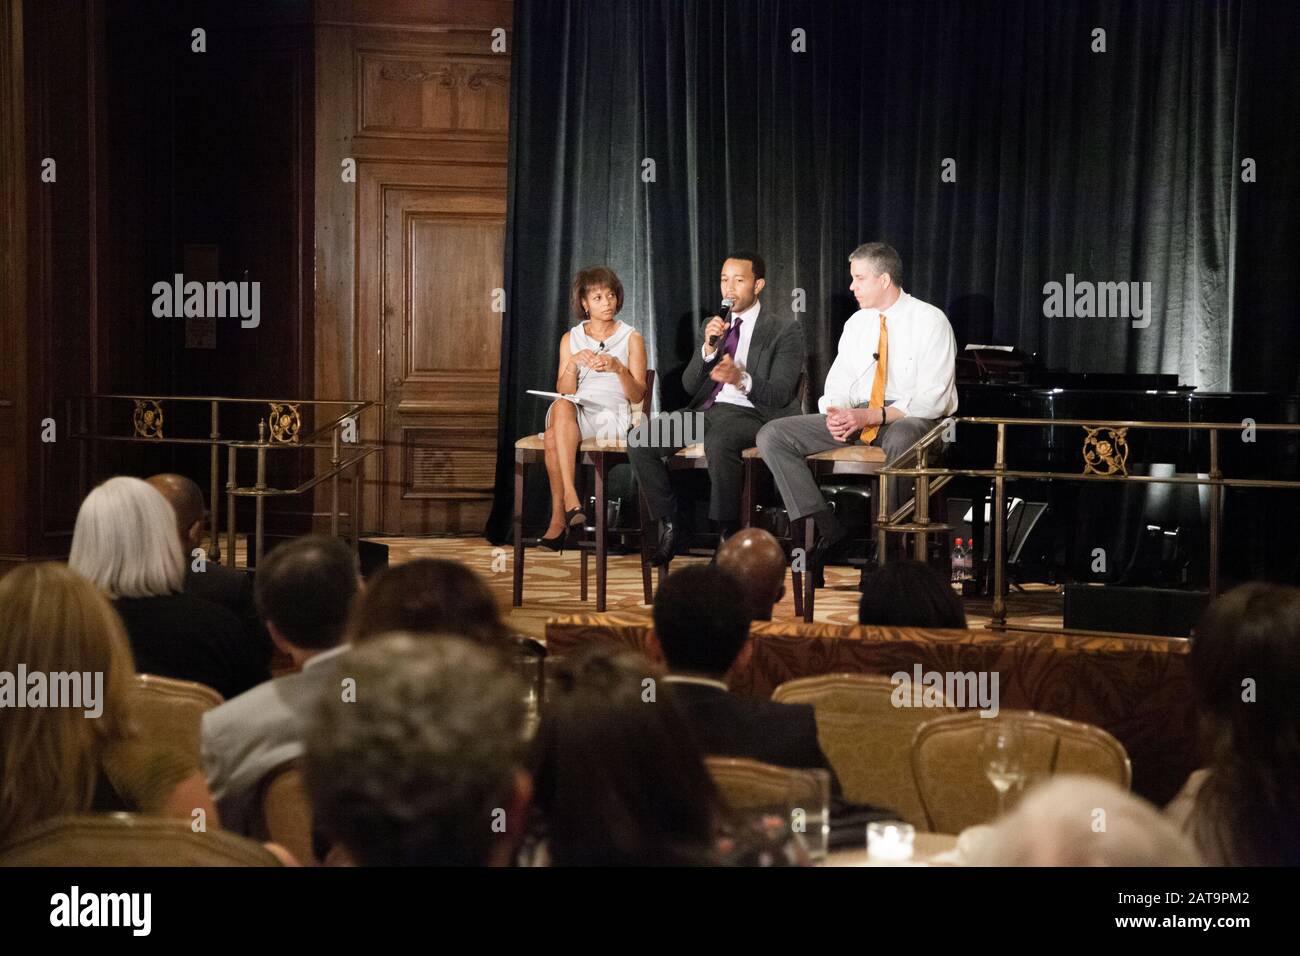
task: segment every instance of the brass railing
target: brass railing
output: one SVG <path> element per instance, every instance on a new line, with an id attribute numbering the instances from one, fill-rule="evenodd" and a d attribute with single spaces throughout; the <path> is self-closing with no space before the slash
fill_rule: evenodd
<path id="1" fill-rule="evenodd" d="M 67 398 L 68 422 L 75 423 L 71 436 L 79 441 L 79 489 L 83 498 L 88 490 L 89 475 L 88 444 L 93 441 L 149 444 L 206 445 L 210 446 L 209 525 L 212 547 L 219 548 L 221 447 L 226 448 L 227 545 L 223 557 L 230 567 L 235 563 L 236 525 L 236 498 L 249 496 L 255 500 L 255 525 L 251 564 L 259 563 L 264 550 L 265 502 L 266 498 L 300 495 L 327 481 L 331 482 L 330 534 L 339 535 L 339 481 L 342 474 L 353 468 L 353 502 L 350 517 L 352 549 L 357 550 L 361 526 L 361 492 L 365 459 L 382 446 L 360 442 L 361 415 L 383 403 L 353 399 L 267 399 L 202 396 L 99 394 Z M 274 450 L 331 450 L 329 470 L 291 488 L 273 488 L 266 484 L 267 453 Z M 205 437 L 168 436 L 165 403 L 207 404 L 209 408 L 209 434 Z M 269 412 L 258 420 L 257 440 L 239 440 L 221 435 L 221 407 L 225 405 L 265 405 Z M 133 402 L 132 434 L 103 434 L 98 429 L 100 402 Z M 301 433 L 302 407 L 344 408 L 342 412 L 304 437 Z M 256 482 L 250 486 L 240 486 L 237 481 L 238 452 L 251 449 L 256 459 Z"/>
<path id="2" fill-rule="evenodd" d="M 993 595 L 990 628 L 1006 628 L 1005 524 L 1005 480 L 1022 479 L 1209 485 L 1209 592 L 1212 598 L 1220 592 L 1221 489 L 1228 487 L 1290 489 L 1300 490 L 1300 481 L 1269 479 L 1225 478 L 1220 470 L 1219 435 L 1222 431 L 1300 432 L 1300 424 L 1212 423 L 980 417 L 954 417 L 940 422 L 893 463 L 878 472 L 879 487 L 876 532 L 878 561 L 885 561 L 888 533 L 915 533 L 915 558 L 925 560 L 929 529 L 947 528 L 929 519 L 929 495 L 957 476 L 993 479 Z M 1131 429 L 1209 431 L 1209 468 L 1205 475 L 1178 474 L 1163 476 L 1133 475 L 1127 473 L 1127 432 Z M 1079 473 L 1006 468 L 1006 439 L 1007 427 L 1028 427 L 1081 427 L 1085 432 L 1082 453 L 1083 471 Z M 996 428 L 995 461 L 992 469 L 959 469 L 930 466 L 927 461 L 935 442 L 943 441 L 944 431 L 961 424 Z M 914 498 L 891 514 L 888 509 L 889 482 L 897 478 L 915 478 Z M 910 511 L 915 511 L 915 521 L 902 522 Z"/>

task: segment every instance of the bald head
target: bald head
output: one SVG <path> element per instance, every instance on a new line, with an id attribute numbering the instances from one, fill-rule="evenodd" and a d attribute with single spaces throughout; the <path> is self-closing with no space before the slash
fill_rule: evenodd
<path id="1" fill-rule="evenodd" d="M 785 577 L 787 566 L 784 550 L 775 537 L 765 530 L 754 528 L 747 528 L 732 535 L 723 542 L 716 555 L 716 564 L 744 583 L 755 620 L 771 620 L 772 608 L 784 595 Z"/>
<path id="2" fill-rule="evenodd" d="M 171 506 L 176 516 L 180 536 L 187 553 L 199 546 L 205 507 L 201 490 L 195 482 L 184 476 L 171 473 L 163 473 L 148 478 L 147 483 L 161 493 Z"/>

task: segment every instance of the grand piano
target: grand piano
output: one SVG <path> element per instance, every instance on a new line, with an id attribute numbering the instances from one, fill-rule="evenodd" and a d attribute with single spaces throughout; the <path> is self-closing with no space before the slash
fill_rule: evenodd
<path id="1" fill-rule="evenodd" d="M 1010 568 L 1012 581 L 1080 581 L 1204 589 L 1208 579 L 1208 486 L 1166 484 L 1079 482 L 1019 479 L 1007 481 L 1007 495 L 1034 504 L 1022 513 L 1037 517 L 1030 528 L 1009 519 L 1008 536 L 1016 560 Z M 992 361 L 977 356 L 958 359 L 959 417 L 1000 417 L 1113 421 L 1300 423 L 1300 396 L 1258 392 L 1207 392 L 1180 385 L 1176 375 L 1073 372 L 1044 369 L 1004 352 Z M 1300 495 L 1291 490 L 1225 488 L 1221 551 L 1222 587 L 1253 578 L 1300 582 Z M 1225 477 L 1300 480 L 1300 432 L 1220 432 L 1220 469 Z M 1209 431 L 1133 429 L 1128 434 L 1130 474 L 1208 474 Z M 1006 458 L 1007 469 L 1082 473 L 1085 430 L 1073 426 L 1007 427 Z M 945 463 L 960 468 L 992 468 L 995 448 L 995 428 L 966 424 L 959 428 L 957 440 Z M 990 483 L 982 479 L 959 479 L 950 486 L 951 498 L 982 501 Z M 1105 549 L 1105 571 L 1096 571 L 1095 548 Z"/>

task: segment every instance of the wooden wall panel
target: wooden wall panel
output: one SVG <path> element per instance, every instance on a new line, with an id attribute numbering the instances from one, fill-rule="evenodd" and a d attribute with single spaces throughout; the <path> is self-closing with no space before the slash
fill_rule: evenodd
<path id="1" fill-rule="evenodd" d="M 437 212 L 408 213 L 402 265 L 407 277 L 402 327 L 406 342 L 404 370 L 408 381 L 430 372 L 469 369 L 493 372 L 499 367 L 501 328 L 499 316 L 491 312 L 491 291 L 502 286 L 500 253 L 504 240 L 503 210 L 492 209 L 477 217 L 447 210 L 445 206 Z M 469 268 L 443 268 L 444 264 L 465 262 Z"/>
<path id="2" fill-rule="evenodd" d="M 78 501 L 75 481 L 77 454 L 62 396 L 87 387 L 90 378 L 92 230 L 86 229 L 94 204 L 93 76 L 88 49 L 94 28 L 88 0 L 51 0 L 47 4 L 4 0 L 0 21 L 0 197 L 2 207 L 0 300 L 0 569 L 27 559 L 65 554 Z M 54 441 L 43 441 L 47 425 L 53 429 Z"/>
<path id="3" fill-rule="evenodd" d="M 27 442 L 20 424 L 27 417 L 26 400 L 27 379 L 26 268 L 27 179 L 25 168 L 24 51 L 22 5 L 18 0 L 0 0 L 0 243 L 5 251 L 0 257 L 0 355 L 5 357 L 0 363 L 0 503 L 0 574 L 28 555 L 27 526 L 28 505 Z"/>
<path id="4" fill-rule="evenodd" d="M 384 443 L 383 458 L 368 462 L 364 500 L 364 528 L 399 533 L 482 530 L 492 496 L 499 366 L 500 314 L 492 311 L 492 291 L 502 286 L 509 75 L 509 53 L 492 53 L 492 29 L 511 29 L 512 4 L 498 0 L 422 4 L 337 1 L 316 4 L 317 300 L 317 394 L 354 394 L 386 403 L 361 434 Z M 348 182 L 338 174 L 344 159 L 355 161 L 356 182 Z"/>
<path id="5" fill-rule="evenodd" d="M 508 126 L 508 67 L 492 57 L 432 56 L 406 53 L 362 50 L 357 53 L 356 73 L 360 80 L 357 133 L 369 135 L 414 138 L 436 138 L 444 134 L 478 132 L 501 136 Z"/>

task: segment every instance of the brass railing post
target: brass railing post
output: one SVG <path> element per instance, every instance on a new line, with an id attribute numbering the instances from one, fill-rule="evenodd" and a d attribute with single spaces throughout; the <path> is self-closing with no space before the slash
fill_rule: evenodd
<path id="1" fill-rule="evenodd" d="M 994 591 L 992 604 L 991 625 L 997 628 L 1005 628 L 1006 617 L 1005 570 L 1004 563 L 1005 509 L 1005 450 L 1006 426 L 1004 422 L 997 425 L 993 512 L 994 526 Z M 982 502 L 976 505 L 982 508 Z"/>
<path id="2" fill-rule="evenodd" d="M 930 523 L 929 512 L 929 477 L 925 472 L 927 465 L 927 449 L 922 445 L 917 454 L 917 467 L 921 473 L 915 479 L 913 492 L 914 508 L 914 520 L 920 529 L 915 533 L 914 556 L 917 561 L 925 562 L 928 555 L 928 535 L 924 527 Z"/>
<path id="3" fill-rule="evenodd" d="M 86 399 L 83 395 L 76 404 L 80 421 L 80 438 L 78 444 L 78 484 L 79 500 L 84 500 L 88 492 L 88 446 L 90 438 L 86 430 L 86 416 L 85 407 Z M 74 429 L 73 400 L 68 399 L 68 420 L 67 427 L 70 431 Z"/>
<path id="4" fill-rule="evenodd" d="M 236 500 L 235 496 L 236 482 L 236 445 L 228 445 L 227 470 L 227 559 L 225 563 L 232 568 L 236 566 Z"/>
<path id="5" fill-rule="evenodd" d="M 1219 429 L 1211 429 L 1209 433 L 1210 463 L 1210 489 L 1209 568 L 1208 572 L 1210 597 L 1214 599 L 1219 593 L 1219 555 L 1221 532 L 1220 526 L 1221 518 L 1221 495 L 1222 487 L 1219 483 L 1222 477 L 1219 467 Z"/>
<path id="6" fill-rule="evenodd" d="M 884 528 L 890 521 L 890 513 L 888 508 L 889 488 L 889 476 L 881 472 L 878 477 L 878 510 L 876 532 L 877 551 L 876 560 L 878 566 L 883 566 L 887 562 L 888 540 L 888 533 Z"/>
<path id="7" fill-rule="evenodd" d="M 355 557 L 359 554 L 359 538 L 361 527 L 362 480 L 365 462 L 364 456 L 357 461 L 353 476 L 352 534 L 352 548 Z"/>
<path id="8" fill-rule="evenodd" d="M 255 567 L 260 567 L 264 546 L 265 497 L 266 483 L 266 421 L 261 419 L 258 428 L 257 464 L 257 478 L 255 487 L 258 493 L 255 498 L 255 558 L 253 563 Z"/>
<path id="9" fill-rule="evenodd" d="M 217 561 L 220 553 L 219 534 L 220 525 L 219 516 L 219 478 L 220 452 L 218 442 L 220 437 L 219 430 L 219 401 L 213 400 L 210 406 L 210 471 L 210 490 L 209 494 L 210 510 L 210 534 L 212 547 L 218 552 Z"/>
<path id="10" fill-rule="evenodd" d="M 333 475 L 331 479 L 331 502 L 330 533 L 331 537 L 337 537 L 339 529 L 339 475 L 338 471 L 339 465 L 339 427 L 335 426 L 331 433 L 332 437 L 331 468 Z"/>

